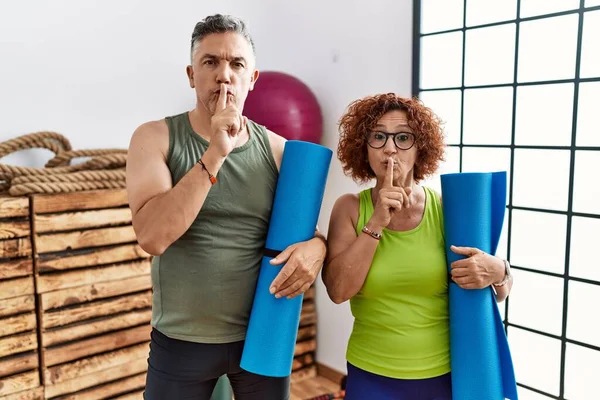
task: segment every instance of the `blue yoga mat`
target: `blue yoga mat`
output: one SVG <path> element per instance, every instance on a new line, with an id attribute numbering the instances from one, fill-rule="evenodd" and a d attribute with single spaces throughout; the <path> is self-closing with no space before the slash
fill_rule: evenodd
<path id="1" fill-rule="evenodd" d="M 463 400 L 517 400 L 517 390 L 511 355 L 499 310 L 492 289 L 466 290 L 449 280 L 451 365 L 452 375 L 453 398 Z M 442 196 L 447 260 L 449 272 L 451 263 L 465 257 L 452 253 L 449 245 L 474 247 L 491 254 L 495 254 L 502 229 L 506 207 L 506 171 L 492 173 L 468 173 L 446 174 L 441 176 Z"/>
<path id="2" fill-rule="evenodd" d="M 271 250 L 278 252 L 282 251 L 290 245 L 311 239 L 314 235 L 322 203 L 329 168 L 333 152 L 324 146 L 302 141 L 287 141 L 284 150 L 266 242 L 267 253 Z M 241 361 L 241 368 L 256 374 L 274 377 L 285 377 L 291 373 L 298 327 L 302 305 L 303 296 L 298 296 L 292 299 L 283 298 L 277 299 L 269 292 L 270 285 L 284 265 L 273 266 L 269 262 L 273 257 L 263 256 L 258 281 Z"/>

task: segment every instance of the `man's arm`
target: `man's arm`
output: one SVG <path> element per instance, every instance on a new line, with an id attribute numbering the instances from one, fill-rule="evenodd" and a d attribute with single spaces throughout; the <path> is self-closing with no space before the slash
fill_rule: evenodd
<path id="1" fill-rule="evenodd" d="M 166 162 L 169 143 L 168 129 L 165 120 L 148 122 L 139 127 L 132 136 L 128 153 L 126 170 L 128 198 L 133 220 L 133 226 L 139 244 L 147 252 L 156 256 L 161 254 L 190 227 L 203 205 L 211 186 L 207 172 L 203 170 L 201 165 L 197 164 L 173 187 L 170 172 Z M 209 149 L 201 158 L 208 169 L 215 177 L 224 160 Z"/>
<path id="2" fill-rule="evenodd" d="M 285 263 L 285 265 L 271 284 L 270 292 L 278 298 L 283 297 L 293 298 L 305 292 L 313 283 L 321 269 L 326 256 L 327 246 L 327 240 L 319 231 L 316 226 L 315 235 L 312 239 L 304 242 L 293 244 L 280 253 L 277 257 L 271 260 L 271 265 L 280 265 Z M 278 170 L 280 170 L 286 139 L 268 130 L 267 131 L 272 151 L 276 164 Z"/>

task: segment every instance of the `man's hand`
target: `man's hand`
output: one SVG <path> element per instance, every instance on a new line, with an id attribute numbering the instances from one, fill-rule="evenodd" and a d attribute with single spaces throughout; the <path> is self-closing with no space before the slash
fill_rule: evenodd
<path id="1" fill-rule="evenodd" d="M 211 125 L 213 133 L 209 147 L 215 147 L 221 157 L 226 157 L 235 147 L 240 137 L 240 133 L 244 131 L 248 121 L 239 111 L 232 100 L 232 95 L 228 95 L 227 87 L 222 82 L 220 89 L 218 100 L 217 100 L 215 112 L 211 119 Z"/>
<path id="2" fill-rule="evenodd" d="M 312 284 L 315 280 L 323 265 L 326 253 L 326 247 L 322 240 L 318 238 L 313 239 L 295 244 L 288 247 L 275 258 L 269 262 L 273 265 L 278 265 L 285 264 L 277 276 L 273 281 L 270 288 L 270 292 L 277 298 L 286 296 L 290 299 L 304 293 Z"/>
<path id="3" fill-rule="evenodd" d="M 479 289 L 487 287 L 494 283 L 500 282 L 504 278 L 505 268 L 503 261 L 499 258 L 486 253 L 476 248 L 451 246 L 451 249 L 454 253 L 466 256 L 467 258 L 456 261 L 451 264 L 451 272 L 452 280 L 464 289 Z"/>

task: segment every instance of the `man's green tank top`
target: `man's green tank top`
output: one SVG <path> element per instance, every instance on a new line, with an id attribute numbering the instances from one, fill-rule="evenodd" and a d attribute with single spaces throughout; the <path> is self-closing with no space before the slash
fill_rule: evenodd
<path id="1" fill-rule="evenodd" d="M 247 143 L 235 149 L 229 154 L 217 175 L 218 182 L 212 186 L 202 207 L 191 227 L 160 256 L 153 259 L 151 272 L 153 288 L 152 325 L 165 335 L 177 339 L 202 343 L 224 343 L 244 340 L 267 233 L 278 175 L 278 171 L 271 149 L 266 128 L 248 120 L 249 138 Z M 165 118 L 169 132 L 169 149 L 167 160 L 174 186 L 194 166 L 208 147 L 209 142 L 194 132 L 187 113 Z"/>
<path id="2" fill-rule="evenodd" d="M 408 231 L 395 231 L 384 229 L 369 271 L 361 290 L 350 300 L 351 310 L 355 319 L 347 350 L 347 360 L 354 366 L 379 375 L 400 379 L 424 379 L 442 375 L 450 371 L 448 287 L 444 240 L 442 207 L 439 197 L 432 189 L 425 187 L 426 201 L 423 219 L 417 227 Z M 355 232 L 359 234 L 374 212 L 370 188 L 360 192 L 359 216 Z"/>

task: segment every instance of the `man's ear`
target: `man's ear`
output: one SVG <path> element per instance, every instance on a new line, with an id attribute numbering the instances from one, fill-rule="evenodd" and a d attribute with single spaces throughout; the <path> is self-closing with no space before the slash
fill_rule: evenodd
<path id="1" fill-rule="evenodd" d="M 250 91 L 254 89 L 255 82 L 258 80 L 259 75 L 259 71 L 256 69 L 255 69 L 252 75 L 249 88 Z"/>
<path id="2" fill-rule="evenodd" d="M 189 65 L 186 67 L 186 71 L 188 78 L 191 89 L 195 87 L 193 77 L 193 67 L 190 65 Z"/>

